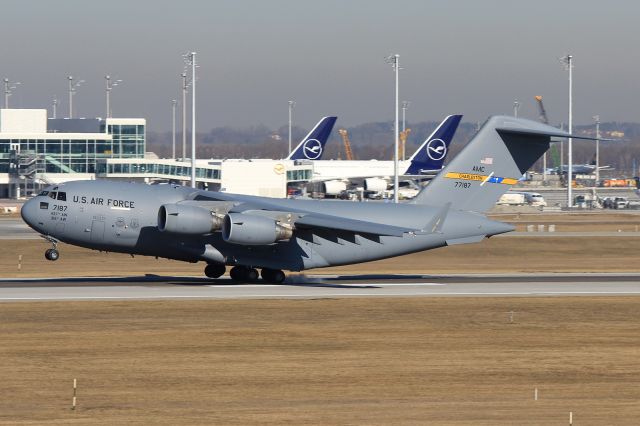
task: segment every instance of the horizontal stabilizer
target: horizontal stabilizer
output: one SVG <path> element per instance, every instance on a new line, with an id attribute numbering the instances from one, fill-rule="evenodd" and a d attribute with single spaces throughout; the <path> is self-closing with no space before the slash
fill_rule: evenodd
<path id="1" fill-rule="evenodd" d="M 497 133 L 507 133 L 523 135 L 540 136 L 552 137 L 567 138 L 590 140 L 613 141 L 617 139 L 598 138 L 590 136 L 571 134 L 558 129 L 555 131 L 540 130 L 517 128 L 496 128 Z"/>

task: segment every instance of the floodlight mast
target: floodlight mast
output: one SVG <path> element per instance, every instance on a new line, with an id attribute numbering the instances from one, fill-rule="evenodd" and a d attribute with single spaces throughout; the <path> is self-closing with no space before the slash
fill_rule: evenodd
<path id="1" fill-rule="evenodd" d="M 595 121 L 596 127 L 596 155 L 595 182 L 594 187 L 598 186 L 600 179 L 600 164 L 599 153 L 600 131 L 600 115 L 596 115 L 592 117 Z"/>
<path id="2" fill-rule="evenodd" d="M 105 76 L 106 86 L 106 117 L 111 119 L 112 113 L 110 105 L 110 95 L 112 88 L 119 85 L 122 81 L 121 79 L 116 80 L 112 82 L 110 74 Z"/>
<path id="3" fill-rule="evenodd" d="M 9 99 L 10 93 L 9 84 L 9 80 L 8 78 L 4 78 L 3 83 L 4 81 L 4 105 L 5 109 L 8 109 L 9 107 Z"/>
<path id="4" fill-rule="evenodd" d="M 192 107 L 191 116 L 192 120 L 191 129 L 191 187 L 196 189 L 196 76 L 195 72 L 196 66 L 196 52 L 191 52 L 187 57 L 192 69 L 192 77 L 191 81 L 192 87 Z"/>
<path id="5" fill-rule="evenodd" d="M 175 99 L 171 101 L 172 105 L 172 159 L 174 159 L 175 161 L 176 151 L 176 111 L 177 99 L 176 101 Z"/>
<path id="6" fill-rule="evenodd" d="M 288 153 L 291 153 L 292 147 L 292 116 L 293 110 L 296 104 L 296 102 L 292 100 L 289 100 L 288 103 Z"/>
<path id="7" fill-rule="evenodd" d="M 13 94 L 13 90 L 17 88 L 17 86 L 21 84 L 21 82 L 10 82 L 9 78 L 5 78 L 3 79 L 4 87 L 4 106 L 7 110 L 9 107 L 9 97 Z"/>
<path id="8" fill-rule="evenodd" d="M 68 81 L 69 103 L 69 118 L 73 118 L 73 97 L 77 91 L 77 89 L 81 84 L 85 82 L 84 80 L 80 80 L 74 83 L 73 80 L 74 80 L 73 76 L 70 75 L 67 77 Z"/>
<path id="9" fill-rule="evenodd" d="M 513 104 L 514 116 L 516 118 L 518 117 L 518 113 L 520 106 L 520 104 L 518 100 L 516 99 Z"/>
<path id="10" fill-rule="evenodd" d="M 572 81 L 573 59 L 572 54 L 568 54 L 560 59 L 568 71 L 569 82 L 568 99 L 568 133 L 572 134 Z M 573 171 L 572 154 L 572 138 L 568 138 L 568 161 L 567 176 L 568 180 L 567 195 L 567 203 L 568 207 L 573 207 L 572 190 L 572 175 Z"/>
<path id="11" fill-rule="evenodd" d="M 399 129 L 399 58 L 400 54 L 395 54 L 386 58 L 386 61 L 392 65 L 395 73 L 395 111 L 394 134 L 394 203 L 399 203 L 398 190 L 399 182 L 398 171 Z"/>
<path id="12" fill-rule="evenodd" d="M 187 76 L 186 72 L 181 73 L 182 81 L 182 154 L 181 158 L 184 160 L 186 157 L 186 98 L 188 86 L 187 80 Z"/>

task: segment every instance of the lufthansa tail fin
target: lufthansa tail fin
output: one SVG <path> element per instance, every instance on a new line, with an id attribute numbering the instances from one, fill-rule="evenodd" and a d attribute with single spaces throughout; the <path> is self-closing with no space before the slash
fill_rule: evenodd
<path id="1" fill-rule="evenodd" d="M 323 117 L 309 133 L 296 147 L 289 155 L 286 159 L 289 160 L 317 160 L 321 159 L 324 149 L 326 143 L 337 119 L 335 116 L 329 116 L 327 117 Z"/>
<path id="2" fill-rule="evenodd" d="M 459 154 L 411 201 L 415 204 L 440 204 L 451 203 L 451 209 L 483 212 L 491 208 L 502 194 L 506 192 L 535 162 L 549 147 L 551 137 L 590 139 L 594 138 L 573 135 L 550 126 L 534 121 L 506 116 L 494 116 L 489 119 Z"/>
<path id="3" fill-rule="evenodd" d="M 462 115 L 448 115 L 442 122 L 417 150 L 410 159 L 410 165 L 403 175 L 419 175 L 427 173 L 438 173 L 442 168 L 448 152 L 449 145 L 456 131 L 462 117 Z"/>

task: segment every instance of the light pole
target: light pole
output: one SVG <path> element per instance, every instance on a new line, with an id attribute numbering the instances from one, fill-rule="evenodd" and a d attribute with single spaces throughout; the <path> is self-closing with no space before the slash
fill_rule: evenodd
<path id="1" fill-rule="evenodd" d="M 73 96 L 74 96 L 76 92 L 78 87 L 83 83 L 84 83 L 84 80 L 80 80 L 74 83 L 73 80 L 73 76 L 69 75 L 68 78 L 69 103 L 69 118 L 73 118 Z"/>
<path id="2" fill-rule="evenodd" d="M 399 54 L 395 54 L 387 57 L 386 61 L 392 65 L 395 73 L 395 111 L 394 134 L 394 203 L 398 203 L 399 199 L 398 192 L 399 181 L 398 172 L 398 158 L 399 136 Z"/>
<path id="3" fill-rule="evenodd" d="M 175 99 L 171 101 L 172 105 L 172 159 L 174 159 L 175 161 L 176 149 L 176 109 L 177 99 L 176 101 Z"/>
<path id="4" fill-rule="evenodd" d="M 192 73 L 191 83 L 192 85 L 192 105 L 191 116 L 192 120 L 191 127 L 191 187 L 196 189 L 196 78 L 195 74 L 196 64 L 196 52 L 192 52 L 187 56 L 188 60 L 188 64 L 191 65 Z"/>
<path id="5" fill-rule="evenodd" d="M 568 124 L 568 133 L 572 134 L 572 81 L 573 59 L 572 55 L 568 54 L 564 57 L 561 60 L 568 71 L 569 77 L 568 106 L 569 111 Z M 568 184 L 567 195 L 568 207 L 573 207 L 572 192 L 572 174 L 573 170 L 572 157 L 572 138 L 568 138 L 568 172 L 567 170 Z"/>
<path id="6" fill-rule="evenodd" d="M 14 89 L 18 88 L 16 87 L 22 83 L 18 82 L 13 82 L 12 84 L 8 78 L 4 78 L 3 80 L 4 86 L 4 104 L 5 109 L 9 109 L 9 98 L 12 94 L 13 89 Z"/>
<path id="7" fill-rule="evenodd" d="M 597 187 L 599 183 L 600 179 L 600 175 L 599 170 L 600 170 L 599 163 L 600 165 L 599 156 L 599 152 L 600 130 L 600 118 L 598 114 L 592 117 L 595 121 L 596 127 L 596 146 L 595 175 L 596 177 L 594 186 Z"/>
<path id="8" fill-rule="evenodd" d="M 122 81 L 121 79 L 116 80 L 111 82 L 111 78 L 109 74 L 105 76 L 106 86 L 106 117 L 109 118 L 111 117 L 110 99 L 110 95 L 112 88 L 119 85 Z"/>
<path id="9" fill-rule="evenodd" d="M 296 102 L 292 100 L 289 100 L 288 103 L 288 153 L 291 153 L 292 147 L 292 115 Z"/>
<path id="10" fill-rule="evenodd" d="M 405 133 L 406 131 L 406 111 L 409 107 L 410 105 L 410 101 L 403 101 L 402 104 L 402 132 Z M 405 158 L 405 150 L 403 145 L 402 155 L 402 159 L 404 162 Z M 406 136 L 407 135 L 403 136 L 406 141 Z"/>
<path id="11" fill-rule="evenodd" d="M 182 80 L 182 154 L 181 158 L 184 160 L 186 156 L 186 99 L 188 87 L 186 71 L 181 74 Z"/>
<path id="12" fill-rule="evenodd" d="M 518 113 L 520 106 L 520 104 L 518 100 L 516 99 L 513 104 L 514 116 L 515 117 L 517 118 L 518 117 Z"/>

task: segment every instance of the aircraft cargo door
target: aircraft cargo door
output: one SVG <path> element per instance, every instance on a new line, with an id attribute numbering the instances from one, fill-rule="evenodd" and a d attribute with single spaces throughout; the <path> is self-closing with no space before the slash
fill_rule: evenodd
<path id="1" fill-rule="evenodd" d="M 100 243 L 104 241 L 105 226 L 105 222 L 103 221 L 98 221 L 94 220 L 92 223 L 91 230 L 91 241 L 94 242 L 100 242 Z"/>

